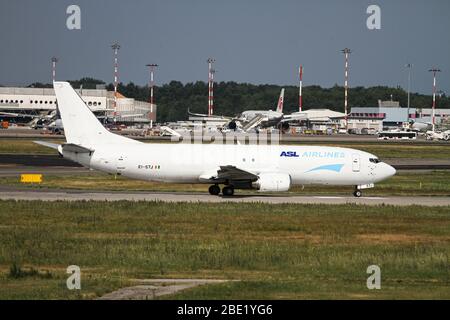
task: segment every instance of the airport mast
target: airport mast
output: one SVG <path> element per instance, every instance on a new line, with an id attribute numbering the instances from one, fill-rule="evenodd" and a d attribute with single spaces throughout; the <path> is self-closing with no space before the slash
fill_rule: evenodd
<path id="1" fill-rule="evenodd" d="M 56 63 L 58 62 L 58 58 L 57 57 L 53 57 L 51 58 L 52 66 L 52 81 L 55 82 L 56 76 Z"/>
<path id="2" fill-rule="evenodd" d="M 345 57 L 345 85 L 344 83 L 345 93 L 344 109 L 345 117 L 345 123 L 346 131 L 348 131 L 348 113 L 347 109 L 348 105 L 348 65 L 349 55 L 351 52 L 352 51 L 348 48 L 346 48 L 340 51 L 343 53 L 344 53 Z"/>
<path id="3" fill-rule="evenodd" d="M 216 70 L 215 69 L 211 69 L 211 96 L 211 117 L 214 113 L 214 75 L 216 72 Z"/>
<path id="4" fill-rule="evenodd" d="M 302 107 L 303 103 L 302 98 L 302 81 L 303 71 L 303 67 L 304 66 L 300 65 L 299 70 L 299 112 L 302 112 Z"/>
<path id="5" fill-rule="evenodd" d="M 149 67 L 150 71 L 150 117 L 152 117 L 153 113 L 154 97 L 154 93 L 153 95 L 154 89 L 154 71 L 157 66 L 158 68 L 158 64 L 148 64 L 145 66 Z M 153 125 L 153 121 L 151 118 L 150 120 L 150 125 L 151 129 Z"/>
<path id="6" fill-rule="evenodd" d="M 410 116 L 410 96 L 411 78 L 411 70 L 413 66 L 411 63 L 407 63 L 405 67 L 408 68 L 408 88 L 407 105 L 407 111 L 408 115 L 407 117 L 407 121 L 409 124 Z"/>
<path id="7" fill-rule="evenodd" d="M 433 94 L 432 113 L 432 130 L 434 133 L 435 129 L 435 114 L 436 96 L 436 74 L 437 72 L 441 72 L 441 70 L 434 67 L 428 71 L 433 73 Z"/>
<path id="8" fill-rule="evenodd" d="M 207 60 L 208 64 L 208 116 L 212 116 L 213 114 L 213 74 L 212 65 L 215 61 L 216 60 L 212 58 L 208 58 Z"/>
<path id="9" fill-rule="evenodd" d="M 117 96 L 118 78 L 118 50 L 120 49 L 120 45 L 116 42 L 110 47 L 114 50 L 114 108 L 115 110 L 117 106 Z M 114 114 L 116 114 L 116 109 L 114 112 Z"/>

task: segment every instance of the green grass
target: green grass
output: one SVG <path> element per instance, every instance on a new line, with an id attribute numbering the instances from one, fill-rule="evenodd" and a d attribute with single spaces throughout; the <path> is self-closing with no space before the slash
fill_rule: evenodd
<path id="1" fill-rule="evenodd" d="M 431 143 L 427 144 L 423 142 L 417 143 L 401 143 L 389 141 L 357 142 L 348 141 L 340 142 L 317 142 L 299 141 L 297 142 L 286 142 L 286 144 L 303 145 L 318 145 L 353 148 L 368 152 L 374 154 L 383 159 L 393 158 L 436 159 L 450 159 L 450 143 L 446 144 L 435 144 Z M 57 154 L 56 150 L 41 146 L 34 143 L 29 139 L 12 139 L 0 138 L 0 153 L 41 154 Z M 63 139 L 53 139 L 48 141 L 54 143 L 64 143 Z M 155 143 L 159 141 L 147 141 L 147 143 Z M 168 141 L 163 142 L 168 144 Z"/>
<path id="2" fill-rule="evenodd" d="M 138 278 L 182 277 L 236 279 L 241 281 L 215 285 L 206 285 L 179 293 L 169 298 L 190 299 L 200 298 L 215 299 L 272 299 L 373 298 L 450 299 L 450 207 L 410 207 L 343 205 L 311 205 L 244 203 L 210 204 L 206 203 L 118 202 L 76 202 L 0 201 L 0 299 L 55 299 L 90 299 L 129 284 L 131 279 Z M 75 292 L 65 289 L 66 267 L 73 264 L 80 265 L 82 274 L 82 290 Z M 382 272 L 382 289 L 375 291 L 366 289 L 366 268 L 373 264 L 380 265 Z M 18 278 L 10 275 L 13 264 L 24 270 L 37 270 Z"/>
<path id="3" fill-rule="evenodd" d="M 89 173 L 81 175 L 44 176 L 43 181 L 40 185 L 36 184 L 26 185 L 20 184 L 19 177 L 0 177 L 0 185 L 10 185 L 19 187 L 38 189 L 73 189 L 96 190 L 123 191 L 172 191 L 203 192 L 207 193 L 208 185 L 196 184 L 177 184 L 140 181 L 99 173 Z M 376 185 L 373 189 L 364 190 L 364 195 L 409 195 L 450 196 L 450 170 L 438 170 L 436 171 L 417 172 L 405 171 L 400 171 L 393 177 Z M 319 186 L 305 186 L 304 190 L 301 186 L 296 186 L 291 189 L 291 191 L 283 194 L 288 195 L 320 195 L 324 194 L 331 195 L 348 195 L 352 193 L 353 187 Z M 258 193 L 254 191 L 242 190 L 238 190 L 237 193 Z"/>
<path id="4" fill-rule="evenodd" d="M 41 140 L 38 138 L 32 140 L 28 139 L 14 139 L 0 138 L 0 153 L 5 153 L 9 154 L 13 153 L 24 154 L 57 154 L 56 150 L 39 145 L 33 142 L 35 140 Z M 46 142 L 62 144 L 65 141 L 62 139 L 45 139 Z"/>

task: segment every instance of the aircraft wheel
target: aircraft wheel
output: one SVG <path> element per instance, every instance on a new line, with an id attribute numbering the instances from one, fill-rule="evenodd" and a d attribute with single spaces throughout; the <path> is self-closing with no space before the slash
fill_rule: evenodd
<path id="1" fill-rule="evenodd" d="M 355 190 L 353 194 L 354 196 L 359 198 L 360 197 L 362 196 L 362 191 L 360 190 Z"/>
<path id="2" fill-rule="evenodd" d="M 209 193 L 212 195 L 218 195 L 220 192 L 220 187 L 217 185 L 211 185 L 209 188 Z"/>
<path id="3" fill-rule="evenodd" d="M 234 188 L 231 186 L 227 186 L 222 189 L 222 194 L 225 196 L 233 196 L 234 194 Z"/>

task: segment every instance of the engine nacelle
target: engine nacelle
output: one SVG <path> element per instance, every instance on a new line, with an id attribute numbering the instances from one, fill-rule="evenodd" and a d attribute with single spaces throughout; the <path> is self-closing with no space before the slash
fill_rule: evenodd
<path id="1" fill-rule="evenodd" d="M 290 127 L 289 123 L 287 122 L 283 122 L 278 125 L 279 129 L 280 130 L 284 132 L 288 131 Z"/>
<path id="2" fill-rule="evenodd" d="M 228 128 L 231 130 L 235 130 L 237 129 L 237 125 L 235 121 L 230 121 L 228 124 Z"/>
<path id="3" fill-rule="evenodd" d="M 259 191 L 263 192 L 266 191 L 276 192 L 287 191 L 290 189 L 291 179 L 290 175 L 282 173 L 264 173 L 260 174 L 258 180 L 253 183 L 252 186 Z"/>

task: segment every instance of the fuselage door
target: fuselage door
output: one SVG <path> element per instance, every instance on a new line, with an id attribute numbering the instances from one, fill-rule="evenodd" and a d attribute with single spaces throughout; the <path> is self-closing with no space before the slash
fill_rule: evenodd
<path id="1" fill-rule="evenodd" d="M 352 154 L 352 168 L 353 172 L 359 172 L 360 170 L 360 158 L 359 154 Z"/>
<path id="2" fill-rule="evenodd" d="M 117 174 L 121 174 L 126 168 L 126 157 L 124 156 L 119 156 L 116 161 L 116 172 Z"/>

